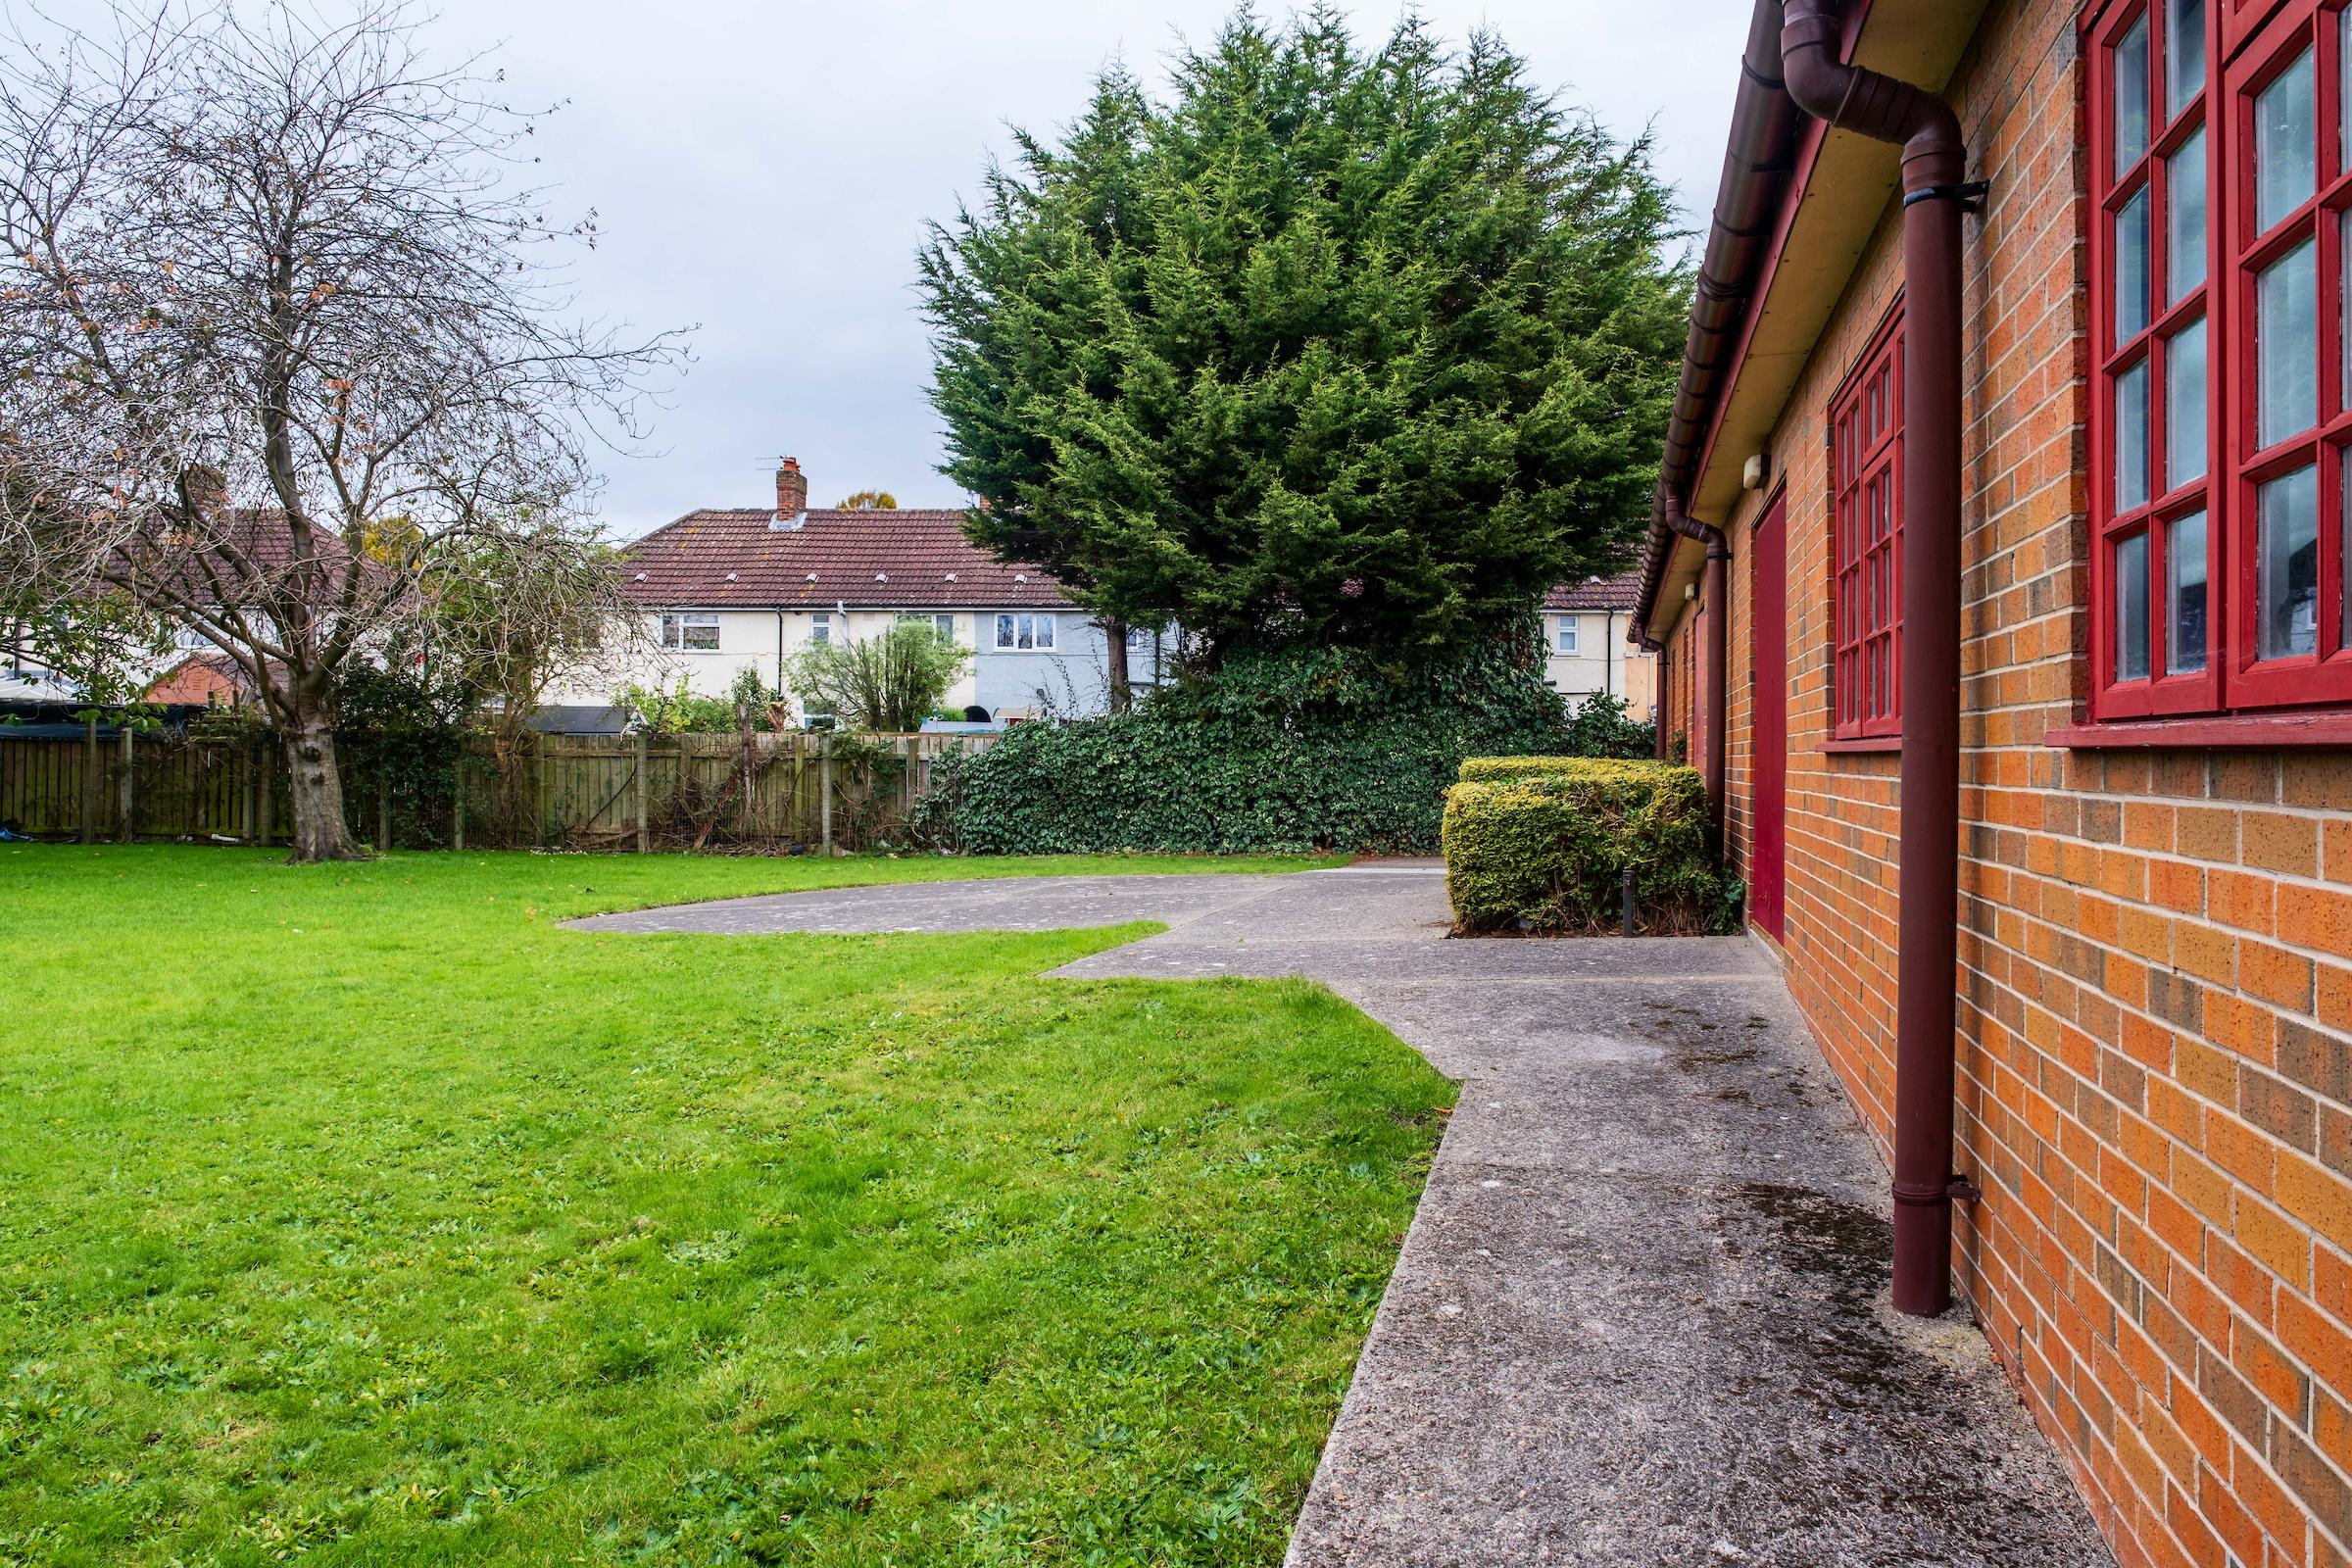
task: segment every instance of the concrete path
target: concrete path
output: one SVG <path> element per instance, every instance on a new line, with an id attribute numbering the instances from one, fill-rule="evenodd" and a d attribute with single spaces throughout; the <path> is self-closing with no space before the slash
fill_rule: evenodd
<path id="1" fill-rule="evenodd" d="M 2103 1568 L 2112 1562 L 2052 1449 L 2032 1427 L 1966 1320 L 1920 1324 L 1886 1309 L 1886 1174 L 1768 961 L 1747 940 L 1519 942 L 1448 940 L 1440 866 L 1391 862 L 1296 876 L 1017 879 L 824 892 L 597 918 L 596 929 L 714 931 L 1022 929 L 1163 920 L 1169 931 L 1056 970 L 1073 979 L 1305 975 L 1330 985 L 1426 1054 L 1464 1089 L 1299 1521 L 1288 1559 L 1293 1568 L 1496 1568 L 1506 1565 L 1767 1564 L 1779 1568 Z"/>

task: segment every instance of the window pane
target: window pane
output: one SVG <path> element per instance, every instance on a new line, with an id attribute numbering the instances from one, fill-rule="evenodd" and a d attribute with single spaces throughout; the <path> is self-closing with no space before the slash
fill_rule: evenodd
<path id="1" fill-rule="evenodd" d="M 2168 340 L 2166 359 L 2167 464 L 2165 488 L 2169 491 L 2205 475 L 2209 464 L 2207 326 L 2202 318 Z"/>
<path id="2" fill-rule="evenodd" d="M 2169 189 L 2167 267 L 2169 302 L 2176 303 L 2205 282 L 2207 273 L 2208 172 L 2206 134 L 2200 129 L 2167 163 Z"/>
<path id="3" fill-rule="evenodd" d="M 2145 679 L 2149 676 L 2148 540 L 2143 532 L 2119 541 L 2115 546 L 2116 679 L 2120 681 Z"/>
<path id="4" fill-rule="evenodd" d="M 2208 665 L 2208 516 L 2202 512 L 2171 522 L 2166 537 L 2167 572 L 2166 603 L 2167 647 L 2165 660 L 2169 673 L 2201 672 Z"/>
<path id="5" fill-rule="evenodd" d="M 2258 446 L 2267 447 L 2310 427 L 2317 419 L 2318 316 L 2316 244 L 2308 239 L 2260 274 L 2257 280 L 2258 404 Z"/>
<path id="6" fill-rule="evenodd" d="M 2307 466 L 2263 485 L 2259 492 L 2259 607 L 2260 656 L 2264 660 L 2312 655 L 2317 648 L 2319 486 L 2316 467 Z"/>
<path id="7" fill-rule="evenodd" d="M 2115 245 L 2116 333 L 2114 348 L 2121 348 L 2145 327 L 2150 318 L 2149 298 L 2149 193 L 2144 186 L 2117 213 Z"/>
<path id="8" fill-rule="evenodd" d="M 2146 152 L 2149 136 L 2149 76 L 2147 24 L 2144 14 L 2115 45 L 2113 55 L 2116 95 L 2115 123 L 2116 157 L 2115 176 L 2119 178 Z"/>
<path id="9" fill-rule="evenodd" d="M 2313 54 L 2307 49 L 2258 96 L 2255 105 L 2257 231 L 2267 231 L 2311 197 L 2316 187 L 2315 74 Z"/>
<path id="10" fill-rule="evenodd" d="M 2116 379 L 2116 510 L 2120 514 L 2144 505 L 2148 501 L 2149 446 L 2148 364 L 2144 360 Z"/>
<path id="11" fill-rule="evenodd" d="M 1014 645 L 1014 617 L 1007 614 L 1001 614 L 996 619 L 996 646 L 1000 649 L 1011 649 Z"/>
<path id="12" fill-rule="evenodd" d="M 2191 105 L 2205 84 L 2204 0 L 2168 0 L 2167 13 L 2168 83 L 2168 120 L 2176 118 Z"/>

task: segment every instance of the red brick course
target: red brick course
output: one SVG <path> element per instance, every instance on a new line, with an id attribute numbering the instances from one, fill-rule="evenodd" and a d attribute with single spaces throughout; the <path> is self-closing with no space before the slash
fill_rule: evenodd
<path id="1" fill-rule="evenodd" d="M 2352 1563 L 2352 762 L 2339 753 L 2073 752 L 2043 747 L 2043 734 L 2086 712 L 2084 154 L 2075 3 L 2009 0 L 1992 5 L 1950 89 L 1993 196 L 1969 232 L 1962 867 L 1958 971 L 1961 1160 L 1986 1194 L 1960 1211 L 1954 1266 L 1994 1351 L 2074 1471 L 2123 1564 L 2318 1568 Z M 1889 1135 L 1893 1065 L 1897 758 L 1821 752 L 1831 725 L 1827 405 L 1901 288 L 1891 209 L 1792 396 L 1770 449 L 1788 495 L 1788 755 L 1785 961 L 1791 990 L 1883 1150 Z M 1755 494 L 1726 525 L 1733 544 L 1731 816 L 1736 854 L 1748 842 L 1748 535 L 1771 496 Z M 1693 616 L 1685 612 L 1668 658 L 1676 682 L 1667 721 L 1687 730 Z"/>

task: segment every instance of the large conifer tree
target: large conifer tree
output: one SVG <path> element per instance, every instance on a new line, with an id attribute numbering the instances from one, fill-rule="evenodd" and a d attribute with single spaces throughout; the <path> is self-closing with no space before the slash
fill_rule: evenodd
<path id="1" fill-rule="evenodd" d="M 1346 644 L 1388 656 L 1446 648 L 1527 612 L 1552 583 L 1623 565 L 1643 522 L 1682 343 L 1689 278 L 1674 257 L 1671 197 L 1650 172 L 1647 138 L 1624 144 L 1528 83 L 1522 62 L 1487 33 L 1453 53 L 1409 18 L 1377 53 L 1361 53 L 1327 9 L 1279 30 L 1240 12 L 1207 49 L 1180 55 L 1171 101 L 1155 105 L 1123 67 L 1102 74 L 1087 113 L 1056 141 L 1022 135 L 1013 166 L 990 171 L 983 200 L 934 231 L 921 263 L 936 354 L 934 400 L 950 431 L 948 474 L 983 500 L 971 535 L 1003 556 L 1048 564 L 1106 620 L 1184 624 L 1215 650 L 1292 641 Z"/>

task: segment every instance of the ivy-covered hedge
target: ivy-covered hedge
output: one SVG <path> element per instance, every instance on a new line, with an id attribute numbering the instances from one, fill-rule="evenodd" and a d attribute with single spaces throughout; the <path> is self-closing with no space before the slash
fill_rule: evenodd
<path id="1" fill-rule="evenodd" d="M 1429 854 L 1438 850 L 1446 790 L 1467 756 L 1560 749 L 1566 738 L 1561 703 L 1542 681 L 1540 647 L 1515 638 L 1417 669 L 1385 667 L 1342 649 L 1297 649 L 1232 656 L 1219 671 L 1164 690 L 1132 714 L 1015 725 L 990 750 L 942 763 L 920 819 L 936 841 L 973 853 L 1154 852 L 1212 853 L 1325 850 L 1355 853 Z"/>
<path id="2" fill-rule="evenodd" d="M 1718 867 L 1708 845 L 1709 808 L 1702 780 L 1691 768 L 1651 761 L 1551 758 L 1484 758 L 1465 761 L 1460 782 L 1448 790 L 1443 831 L 1448 889 L 1458 929 L 1467 934 L 1509 932 L 1554 935 L 1592 934 L 1620 929 L 1623 875 L 1633 870 L 1638 923 L 1647 934 L 1693 934 L 1737 929 L 1740 888 Z"/>

